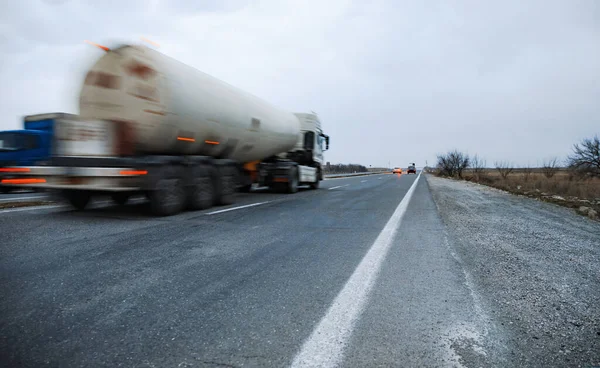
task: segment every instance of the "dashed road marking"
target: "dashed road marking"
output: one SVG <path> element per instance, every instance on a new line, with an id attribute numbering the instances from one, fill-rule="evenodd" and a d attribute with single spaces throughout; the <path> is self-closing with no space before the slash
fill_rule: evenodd
<path id="1" fill-rule="evenodd" d="M 213 211 L 205 214 L 208 215 L 212 215 L 227 212 L 241 209 L 246 208 L 262 205 L 268 203 L 272 202 L 270 201 L 264 201 L 266 202 L 262 202 L 245 205 L 229 208 L 221 210 Z"/>

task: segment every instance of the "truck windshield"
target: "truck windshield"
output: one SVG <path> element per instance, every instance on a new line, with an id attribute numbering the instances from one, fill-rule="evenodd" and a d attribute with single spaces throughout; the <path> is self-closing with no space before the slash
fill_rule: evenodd
<path id="1" fill-rule="evenodd" d="M 11 133 L 0 133 L 0 151 L 13 151 L 22 150 L 33 149 L 37 147 L 37 141 L 35 136 L 27 134 Z"/>

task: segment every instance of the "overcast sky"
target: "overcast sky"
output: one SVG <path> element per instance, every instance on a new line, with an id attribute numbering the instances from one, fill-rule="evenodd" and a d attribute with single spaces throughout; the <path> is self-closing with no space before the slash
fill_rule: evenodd
<path id="1" fill-rule="evenodd" d="M 23 115 L 59 111 L 78 113 L 77 96 L 85 71 L 103 52 L 84 43 L 86 39 L 110 46 L 122 42 L 138 42 L 142 35 L 160 44 L 159 51 L 252 93 L 284 109 L 297 112 L 317 111 L 331 140 L 331 149 L 326 154 L 327 161 L 379 166 L 433 163 L 437 153 L 456 148 L 484 157 L 491 166 L 495 160 L 508 160 L 518 165 L 535 164 L 553 156 L 565 157 L 574 142 L 600 133 L 600 1 L 555 0 L 439 0 L 414 1 L 280 0 L 250 1 L 235 0 L 0 0 L 0 129 L 19 129 Z"/>

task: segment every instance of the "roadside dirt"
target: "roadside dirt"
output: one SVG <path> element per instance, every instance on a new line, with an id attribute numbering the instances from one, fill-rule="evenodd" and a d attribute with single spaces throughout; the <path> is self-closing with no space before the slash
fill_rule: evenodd
<path id="1" fill-rule="evenodd" d="M 506 331 L 506 349 L 510 366 L 543 367 L 549 366 L 576 367 L 600 366 L 600 253 L 600 223 L 577 215 L 572 210 L 521 196 L 516 196 L 491 187 L 425 175 L 441 217 L 451 238 L 451 245 L 473 277 L 474 287 L 482 298 L 482 303 L 487 314 Z"/>

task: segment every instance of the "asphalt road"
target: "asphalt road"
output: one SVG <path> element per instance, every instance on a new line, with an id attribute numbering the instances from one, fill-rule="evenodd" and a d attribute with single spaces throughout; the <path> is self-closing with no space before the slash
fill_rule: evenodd
<path id="1" fill-rule="evenodd" d="M 304 190 L 294 195 L 274 194 L 263 191 L 239 195 L 235 205 L 163 218 L 146 216 L 143 200 L 123 208 L 102 204 L 80 213 L 57 207 L 0 210 L 0 277 L 2 296 L 0 303 L 0 366 L 123 367 L 293 367 L 450 366 L 545 366 L 560 357 L 560 366 L 600 366 L 599 308 L 590 301 L 599 299 L 600 225 L 566 211 L 550 217 L 547 204 L 508 203 L 504 196 L 467 187 L 414 175 L 376 175 L 326 180 L 318 191 Z M 556 310 L 545 320 L 540 317 L 540 304 L 504 304 L 514 293 L 533 292 L 539 303 L 558 298 L 534 272 L 551 266 L 569 276 L 566 282 L 579 291 L 562 294 L 576 307 Z M 556 257 L 534 258 L 545 251 L 524 243 L 514 232 L 539 225 L 545 229 L 541 237 L 554 251 L 578 254 L 576 266 Z M 511 238 L 494 241 L 501 218 L 509 225 L 516 215 L 520 217 Z M 564 319 L 566 324 L 553 323 L 551 334 L 538 344 L 529 334 L 540 334 L 538 323 Z M 466 209 L 487 199 L 486 206 L 470 213 L 457 209 L 451 198 L 459 198 Z M 567 236 L 547 229 L 562 221 L 573 225 Z M 512 255 L 524 246 L 529 247 L 521 268 Z M 486 253 L 482 244 L 503 244 L 505 252 Z M 579 330 L 574 330 L 564 314 L 574 313 Z M 496 232 L 485 230 L 486 221 L 494 221 Z M 488 216 L 500 202 L 505 204 L 495 216 Z M 539 213 L 528 223 L 523 214 Z M 525 267 L 527 261 L 537 265 L 535 270 Z M 452 218 L 453 211 L 458 211 L 460 221 Z M 497 278 L 493 286 L 488 271 Z M 471 224 L 473 233 L 464 233 Z"/>
<path id="2" fill-rule="evenodd" d="M 20 192 L 9 193 L 5 194 L 0 192 L 0 203 L 20 202 L 29 201 L 33 201 L 45 199 L 47 198 L 47 194 L 43 193 L 38 193 L 30 191 L 18 191 Z"/>

